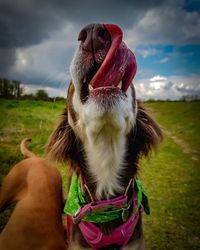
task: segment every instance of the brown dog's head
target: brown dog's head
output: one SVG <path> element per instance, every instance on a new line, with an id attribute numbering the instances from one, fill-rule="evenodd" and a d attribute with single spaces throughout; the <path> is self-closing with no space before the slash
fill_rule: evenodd
<path id="1" fill-rule="evenodd" d="M 117 127 L 121 130 L 128 131 L 133 124 L 135 119 L 135 112 L 132 107 L 132 104 L 135 103 L 135 97 L 132 98 L 133 91 L 129 86 L 136 71 L 136 64 L 134 56 L 122 41 L 122 31 L 118 26 L 109 24 L 105 25 L 95 24 L 91 24 L 82 29 L 79 35 L 80 45 L 72 61 L 70 69 L 74 90 L 74 95 L 72 100 L 74 109 L 78 116 L 78 125 L 72 121 L 70 116 L 70 124 L 82 140 L 92 136 L 85 133 L 93 133 L 92 129 L 98 130 L 97 126 L 102 127 L 102 116 L 109 121 L 107 125 L 114 128 Z M 86 124 L 88 128 L 87 131 L 83 128 Z M 95 129 L 91 127 L 95 125 Z M 114 119 L 110 117 L 116 117 Z"/>
<path id="2" fill-rule="evenodd" d="M 147 155 L 151 149 L 156 147 L 161 138 L 161 132 L 158 126 L 137 103 L 134 88 L 132 81 L 136 71 L 136 63 L 134 55 L 126 46 L 122 39 L 122 31 L 118 26 L 111 24 L 93 24 L 87 26 L 81 30 L 78 39 L 81 43 L 75 54 L 70 67 L 72 81 L 69 87 L 67 101 L 67 106 L 62 116 L 60 123 L 49 139 L 47 150 L 49 156 L 61 160 L 71 160 L 83 171 L 87 172 L 97 185 L 97 191 L 96 195 L 100 197 L 106 193 L 112 195 L 117 192 L 120 192 L 120 179 L 124 174 L 125 167 L 131 176 L 136 172 L 138 159 L 141 154 Z"/>

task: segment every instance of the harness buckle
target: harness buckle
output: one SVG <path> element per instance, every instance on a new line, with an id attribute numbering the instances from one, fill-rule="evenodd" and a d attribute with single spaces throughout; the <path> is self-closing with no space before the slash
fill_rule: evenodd
<path id="1" fill-rule="evenodd" d="M 82 208 L 78 209 L 79 210 L 75 213 L 76 214 L 72 216 L 72 220 L 74 224 L 77 224 L 82 221 L 83 218 L 88 215 L 91 211 L 91 203 L 89 203 Z"/>
<path id="2" fill-rule="evenodd" d="M 122 218 L 123 222 L 126 222 L 127 221 L 129 216 L 130 202 L 129 202 L 127 206 L 128 207 L 123 207 L 122 210 Z"/>

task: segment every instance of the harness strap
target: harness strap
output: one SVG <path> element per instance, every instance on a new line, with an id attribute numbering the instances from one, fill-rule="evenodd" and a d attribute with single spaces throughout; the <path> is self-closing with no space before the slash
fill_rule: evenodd
<path id="1" fill-rule="evenodd" d="M 100 228 L 95 225 L 94 223 L 81 221 L 83 222 L 79 223 L 79 227 L 84 238 L 89 245 L 94 250 L 114 244 L 121 246 L 123 246 L 127 244 L 131 237 L 139 220 L 141 211 L 139 210 L 134 218 L 135 219 L 132 219 L 132 215 L 136 206 L 137 206 L 137 197 L 135 197 L 133 202 L 133 206 L 131 215 L 128 220 L 116 228 L 114 230 L 111 234 L 107 235 L 103 234 L 103 233 Z"/>
<path id="2" fill-rule="evenodd" d="M 122 196 L 124 195 L 108 200 L 100 200 L 95 202 L 95 204 L 92 202 L 89 203 L 82 207 L 77 211 L 75 215 L 72 216 L 73 223 L 76 224 L 78 223 L 91 212 L 94 213 L 104 212 L 115 208 L 116 210 L 124 208 L 127 203 L 127 196 Z"/>

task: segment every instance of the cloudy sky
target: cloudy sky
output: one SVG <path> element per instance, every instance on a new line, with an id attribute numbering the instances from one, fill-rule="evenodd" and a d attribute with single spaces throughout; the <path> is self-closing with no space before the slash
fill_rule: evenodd
<path id="1" fill-rule="evenodd" d="M 151 0 L 147 1 L 125 0 L 85 0 L 81 1 L 73 0 L 0 0 L 0 77 L 18 80 L 22 81 L 27 91 L 33 91 L 39 88 L 45 88 L 51 96 L 66 96 L 66 90 L 70 80 L 69 65 L 74 52 L 78 45 L 77 37 L 80 29 L 90 23 L 116 23 L 124 30 L 124 40 L 136 56 L 138 65 L 138 70 L 134 82 L 137 92 L 138 98 L 177 99 L 184 95 L 200 94 L 200 0 Z"/>

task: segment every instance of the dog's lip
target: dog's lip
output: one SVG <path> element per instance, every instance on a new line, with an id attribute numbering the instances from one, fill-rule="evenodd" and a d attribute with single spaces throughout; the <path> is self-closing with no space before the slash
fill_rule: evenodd
<path id="1" fill-rule="evenodd" d="M 102 89 L 102 91 L 107 90 L 114 90 L 118 89 L 122 90 L 118 87 L 112 86 L 106 86 L 95 88 L 94 88 L 90 85 L 89 87 L 90 93 L 93 92 L 101 91 Z"/>
<path id="2" fill-rule="evenodd" d="M 122 91 L 123 93 L 122 86 L 122 82 L 120 82 L 118 86 L 110 85 L 112 86 L 102 86 L 94 88 L 93 87 L 90 83 L 89 86 L 89 92 L 91 93 L 92 92 L 108 90 L 111 91 L 109 90 L 114 90 L 118 89 Z"/>

